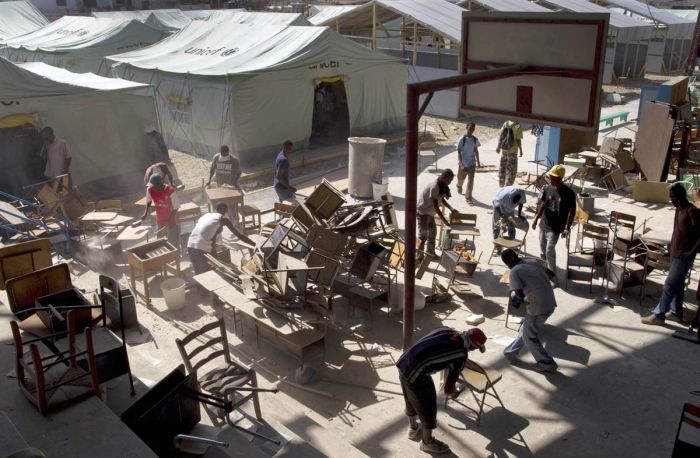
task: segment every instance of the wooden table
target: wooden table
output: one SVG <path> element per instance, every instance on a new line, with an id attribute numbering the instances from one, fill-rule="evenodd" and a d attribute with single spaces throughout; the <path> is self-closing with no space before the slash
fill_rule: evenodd
<path id="1" fill-rule="evenodd" d="M 164 239 L 160 239 L 152 242 L 147 242 L 127 250 L 131 285 L 136 296 L 145 300 L 145 304 L 151 306 L 148 282 L 148 271 L 158 270 L 164 274 L 166 270 L 170 269 L 175 275 L 180 275 L 180 253 L 178 249 L 173 246 Z M 137 270 L 141 272 L 144 285 L 144 293 L 139 292 L 135 284 Z M 173 270 L 171 263 L 176 264 Z"/>
<path id="2" fill-rule="evenodd" d="M 25 217 L 23 213 L 18 209 L 8 202 L 0 201 L 0 219 L 7 221 L 8 224 L 13 225 L 20 225 L 25 223 Z"/>
<path id="3" fill-rule="evenodd" d="M 143 240 L 145 238 L 148 242 L 151 226 L 147 225 L 141 225 L 137 227 L 128 226 L 117 236 L 117 240 L 120 241 L 135 242 Z"/>
<path id="4" fill-rule="evenodd" d="M 79 221 L 86 222 L 102 222 L 111 220 L 117 217 L 119 215 L 115 212 L 104 212 L 94 211 L 86 214 L 81 217 Z"/>
<path id="5" fill-rule="evenodd" d="M 244 197 L 242 192 L 236 189 L 227 187 L 222 187 L 218 188 L 212 188 L 206 189 L 207 198 L 209 202 L 210 212 L 215 211 L 216 207 L 219 203 L 225 203 L 229 208 L 229 217 L 232 222 L 237 223 L 240 210 L 244 202 Z"/>

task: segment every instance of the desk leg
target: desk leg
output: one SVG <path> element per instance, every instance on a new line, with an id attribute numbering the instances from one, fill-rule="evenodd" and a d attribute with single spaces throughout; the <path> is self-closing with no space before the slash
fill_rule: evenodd
<path id="1" fill-rule="evenodd" d="M 135 300 L 138 300 L 138 293 L 136 288 L 135 275 L 135 270 L 133 266 L 134 265 L 129 264 L 130 281 L 132 290 L 135 296 Z"/>
<path id="2" fill-rule="evenodd" d="M 147 276 L 145 269 L 141 269 L 142 271 L 143 280 L 144 286 L 144 294 L 146 302 L 146 305 L 150 307 L 151 306 L 151 302 L 150 298 L 148 281 Z"/>

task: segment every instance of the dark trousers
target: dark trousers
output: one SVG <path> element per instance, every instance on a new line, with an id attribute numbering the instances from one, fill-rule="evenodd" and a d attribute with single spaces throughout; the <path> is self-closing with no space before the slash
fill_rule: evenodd
<path id="1" fill-rule="evenodd" d="M 205 272 L 210 270 L 209 266 L 205 257 L 206 252 L 202 250 L 190 247 L 187 248 L 187 249 L 194 273 L 197 275 Z"/>
<path id="2" fill-rule="evenodd" d="M 400 377 L 401 386 L 406 406 L 405 411 L 407 416 L 419 416 L 422 428 L 434 430 L 437 426 L 436 422 L 437 410 L 436 390 L 432 378 L 428 375 L 420 377 L 415 382 L 409 383 L 400 373 Z"/>

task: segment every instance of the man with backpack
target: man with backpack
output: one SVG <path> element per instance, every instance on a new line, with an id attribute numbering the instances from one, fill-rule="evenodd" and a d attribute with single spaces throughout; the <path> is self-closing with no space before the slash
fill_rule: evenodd
<path id="1" fill-rule="evenodd" d="M 462 194 L 462 186 L 466 177 L 467 183 L 465 194 L 467 205 L 473 205 L 472 195 L 475 171 L 476 167 L 480 165 L 478 146 L 481 146 L 478 138 L 473 135 L 475 128 L 475 123 L 468 123 L 466 134 L 461 137 L 457 145 L 458 157 L 459 162 L 458 166 L 457 183 L 457 187 L 458 193 Z"/>
<path id="2" fill-rule="evenodd" d="M 518 152 L 521 158 L 523 154 L 521 142 L 523 137 L 522 133 L 522 129 L 519 123 L 509 120 L 502 125 L 499 136 L 498 146 L 495 153 L 499 154 L 502 153 L 499 170 L 499 186 L 502 188 L 506 186 L 512 186 L 515 180 L 518 166 Z"/>

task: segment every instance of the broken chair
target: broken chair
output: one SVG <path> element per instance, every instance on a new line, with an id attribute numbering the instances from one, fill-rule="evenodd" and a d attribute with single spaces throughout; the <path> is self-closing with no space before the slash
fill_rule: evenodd
<path id="1" fill-rule="evenodd" d="M 589 285 L 589 293 L 592 293 L 592 287 L 595 268 L 598 255 L 605 256 L 609 242 L 609 229 L 606 227 L 598 226 L 587 222 L 582 224 L 580 235 L 580 249 L 571 250 L 571 232 L 566 239 L 567 253 L 566 272 L 565 289 L 568 289 L 568 281 L 581 269 L 590 269 L 587 277 Z M 591 242 L 591 246 L 586 246 L 587 239 Z"/>
<path id="2" fill-rule="evenodd" d="M 512 239 L 505 237 L 502 235 L 493 240 L 493 248 L 489 258 L 488 265 L 493 257 L 497 257 L 500 251 L 506 249 L 511 249 L 515 251 L 526 250 L 526 237 L 530 227 L 528 222 L 525 218 L 513 217 L 509 217 L 510 221 L 516 229 L 516 238 Z M 522 237 L 518 239 L 517 234 L 518 229 L 523 233 Z"/>
<path id="3" fill-rule="evenodd" d="M 101 398 L 101 392 L 98 379 L 91 330 L 87 327 L 84 332 L 86 345 L 85 351 L 77 351 L 75 312 L 69 311 L 63 319 L 67 320 L 67 337 L 69 344 L 67 350 L 55 352 L 41 345 L 42 338 L 22 339 L 17 321 L 10 321 L 15 346 L 16 360 L 16 375 L 19 386 L 27 399 L 34 404 L 42 415 L 94 395 Z M 28 344 L 29 354 L 25 353 L 25 348 Z M 60 332 L 59 335 L 66 335 L 66 332 Z M 46 351 L 41 353 L 40 346 Z"/>
<path id="4" fill-rule="evenodd" d="M 270 389 L 258 388 L 256 371 L 234 360 L 231 356 L 228 342 L 225 322 L 222 317 L 192 332 L 182 339 L 176 339 L 176 343 L 188 373 L 198 372 L 211 363 L 216 365 L 198 378 L 198 382 L 202 389 L 213 396 L 225 400 L 227 407 L 222 420 L 220 409 L 206 410 L 213 422 L 221 424 L 223 420 L 230 426 L 243 432 L 267 440 L 273 440 L 238 426 L 230 417 L 230 413 L 252 400 L 256 419 L 263 420 L 258 396 L 258 392 L 268 392 L 277 393 L 277 389 Z M 209 337 L 207 333 L 218 330 L 216 337 Z"/>

